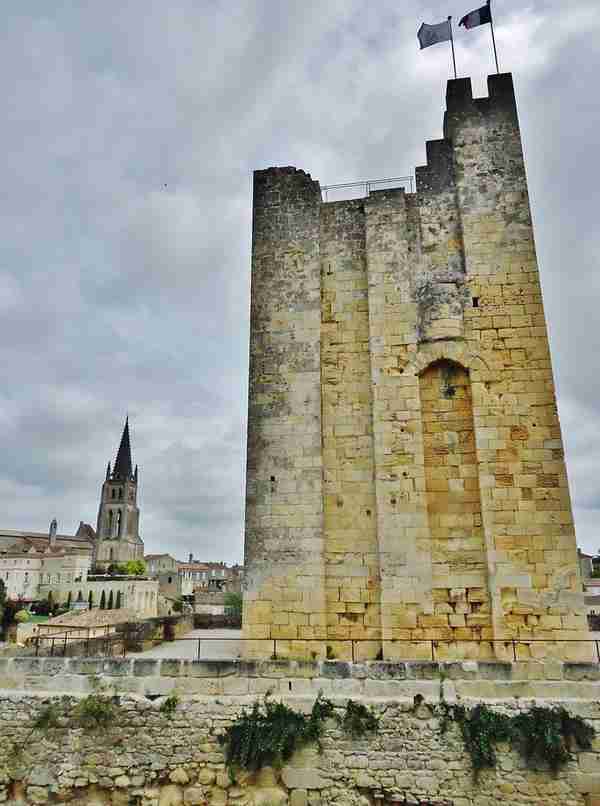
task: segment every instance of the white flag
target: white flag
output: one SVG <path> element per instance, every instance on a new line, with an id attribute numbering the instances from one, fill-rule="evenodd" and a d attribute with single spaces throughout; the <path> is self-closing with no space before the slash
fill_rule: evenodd
<path id="1" fill-rule="evenodd" d="M 452 37 L 450 23 L 450 19 L 439 24 L 431 25 L 423 23 L 417 34 L 421 49 L 422 49 L 441 42 L 450 41 Z"/>

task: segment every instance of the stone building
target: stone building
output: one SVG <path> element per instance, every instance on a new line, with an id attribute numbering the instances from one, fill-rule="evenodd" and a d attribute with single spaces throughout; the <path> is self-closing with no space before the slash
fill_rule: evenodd
<path id="1" fill-rule="evenodd" d="M 187 562 L 177 561 L 170 554 L 148 555 L 144 558 L 146 565 L 146 571 L 148 575 L 159 580 L 161 594 L 169 598 L 192 597 L 196 590 L 230 590 L 239 589 L 239 584 L 242 574 L 242 568 L 237 565 L 230 566 L 222 562 L 203 562 L 196 560 L 190 552 Z"/>
<path id="2" fill-rule="evenodd" d="M 45 583 L 67 583 L 85 578 L 90 567 L 93 549 L 93 529 L 82 522 L 75 536 L 57 534 L 57 526 L 55 518 L 51 524 L 48 534 L 7 530 L 0 531 L 0 578 L 4 584 L 7 598 L 27 603 L 40 599 L 40 586 Z"/>
<path id="3" fill-rule="evenodd" d="M 154 577 L 163 574 L 177 574 L 177 569 L 178 563 L 176 559 L 166 552 L 162 554 L 149 554 L 144 556 L 144 562 L 146 566 L 146 572 L 149 576 Z"/>
<path id="4" fill-rule="evenodd" d="M 416 194 L 401 188 L 372 192 L 365 198 L 324 204 L 318 182 L 296 168 L 270 168 L 254 174 L 250 363 L 246 509 L 244 630 L 249 653 L 270 654 L 274 637 L 280 653 L 350 656 L 353 639 L 357 657 L 430 657 L 432 641 L 440 642 L 438 652 L 457 657 L 504 656 L 510 639 L 517 639 L 519 655 L 585 654 L 588 644 L 552 644 L 557 639 L 583 640 L 588 634 L 535 248 L 517 111 L 511 74 L 488 78 L 489 97 L 473 99 L 470 78 L 449 81 L 443 139 L 427 142 L 427 166 L 416 168 Z"/>
<path id="5" fill-rule="evenodd" d="M 76 581 L 46 582 L 40 585 L 40 598 L 47 599 L 50 593 L 54 602 L 63 604 L 70 600 L 72 607 L 76 602 L 85 603 L 93 608 L 111 609 L 119 606 L 135 613 L 138 618 L 150 618 L 158 615 L 158 601 L 159 585 L 157 581 L 142 577 L 97 575 L 89 575 Z"/>
<path id="6" fill-rule="evenodd" d="M 106 473 L 106 477 L 102 487 L 97 523 L 97 530 L 94 557 L 94 565 L 107 565 L 111 563 L 122 563 L 132 560 L 143 559 L 144 546 L 139 534 L 139 510 L 137 506 L 138 472 L 137 464 L 133 471 L 131 452 L 129 428 L 127 417 L 113 470 L 109 461 Z"/>

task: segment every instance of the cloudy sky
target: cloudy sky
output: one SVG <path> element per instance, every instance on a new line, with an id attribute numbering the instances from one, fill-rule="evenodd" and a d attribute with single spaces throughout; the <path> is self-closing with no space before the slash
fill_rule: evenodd
<path id="1" fill-rule="evenodd" d="M 95 524 L 99 491 L 107 461 L 114 458 L 126 412 L 130 415 L 134 461 L 140 464 L 141 527 L 147 550 L 235 561 L 242 558 L 251 193 L 251 170 L 272 165 L 296 165 L 326 184 L 407 174 L 424 161 L 424 140 L 439 138 L 450 58 L 446 44 L 419 52 L 415 35 L 420 23 L 460 17 L 478 2 L 318 0 L 124 0 L 99 3 L 88 0 L 33 0 L 6 5 L 0 37 L 0 93 L 3 98 L 0 272 L 0 362 L 0 527 L 42 530 L 57 516 L 60 532 L 73 533 L 81 519 Z M 600 7 L 597 0 L 496 0 L 495 9 L 501 67 L 514 72 L 579 543 L 587 549 L 600 549 L 600 329 L 597 325 L 600 186 L 598 80 L 600 76 Z M 455 34 L 459 75 L 471 75 L 478 95 L 492 66 L 488 26 Z"/>

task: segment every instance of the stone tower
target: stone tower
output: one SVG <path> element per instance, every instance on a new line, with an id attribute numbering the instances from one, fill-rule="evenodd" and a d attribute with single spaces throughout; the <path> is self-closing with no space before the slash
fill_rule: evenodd
<path id="1" fill-rule="evenodd" d="M 427 165 L 416 169 L 416 193 L 383 189 L 358 200 L 323 203 L 318 182 L 294 167 L 255 171 L 254 186 L 246 516 L 244 630 L 249 654 L 270 655 L 277 638 L 277 655 L 391 658 L 487 657 L 583 656 L 586 645 L 557 642 L 587 637 L 573 523 L 538 272 L 519 127 L 511 74 L 488 78 L 489 98 L 473 99 L 470 78 L 449 81 L 443 139 L 426 143 Z"/>
<path id="2" fill-rule="evenodd" d="M 139 510 L 137 506 L 138 468 L 133 471 L 128 420 L 127 417 L 113 470 L 109 461 L 102 489 L 97 524 L 97 531 L 94 558 L 94 564 L 104 565 L 127 562 L 128 560 L 143 559 L 143 543 L 139 535 Z"/>

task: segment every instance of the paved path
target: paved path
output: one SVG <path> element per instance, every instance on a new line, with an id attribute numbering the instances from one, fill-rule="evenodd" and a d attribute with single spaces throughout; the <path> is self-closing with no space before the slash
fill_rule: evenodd
<path id="1" fill-rule="evenodd" d="M 241 644 L 239 640 L 231 640 L 241 638 L 241 631 L 230 629 L 198 629 L 190 632 L 172 642 L 165 642 L 144 652 L 128 653 L 131 657 L 180 659 L 195 660 L 198 655 L 198 639 L 200 639 L 200 659 L 232 659 L 240 656 Z"/>

